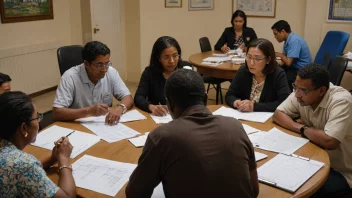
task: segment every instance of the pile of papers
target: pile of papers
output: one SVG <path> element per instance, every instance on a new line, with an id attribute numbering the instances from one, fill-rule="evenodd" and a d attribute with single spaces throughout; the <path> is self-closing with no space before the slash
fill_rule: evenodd
<path id="1" fill-rule="evenodd" d="M 216 66 L 221 64 L 226 61 L 231 61 L 231 57 L 227 56 L 217 56 L 215 57 L 210 57 L 203 59 L 203 60 L 202 64 L 205 65 L 212 66 Z"/>
<path id="2" fill-rule="evenodd" d="M 146 117 L 138 111 L 136 110 L 131 110 L 122 115 L 119 121 L 119 122 L 123 123 L 125 122 L 129 122 L 133 121 L 142 120 L 146 119 Z M 81 118 L 74 120 L 76 121 L 84 123 L 86 122 L 90 122 L 105 123 L 105 121 L 106 115 L 102 115 L 104 116 L 90 117 Z"/>
<path id="3" fill-rule="evenodd" d="M 219 115 L 236 118 L 237 119 L 245 120 L 255 122 L 265 123 L 273 114 L 272 112 L 241 112 L 237 110 L 231 108 L 227 108 L 223 106 L 217 110 L 214 113 L 213 111 L 213 115 Z"/>

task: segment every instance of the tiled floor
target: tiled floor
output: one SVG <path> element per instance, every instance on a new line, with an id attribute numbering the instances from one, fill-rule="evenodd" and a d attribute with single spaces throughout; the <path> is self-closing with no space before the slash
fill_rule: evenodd
<path id="1" fill-rule="evenodd" d="M 36 97 L 32 98 L 35 105 L 36 105 L 38 112 L 42 112 L 43 113 L 52 109 L 52 105 L 55 97 L 56 91 L 52 91 L 47 93 L 46 93 Z M 216 104 L 215 103 L 215 94 L 216 94 L 214 89 L 210 89 L 208 99 L 208 105 Z M 137 88 L 138 87 L 138 83 L 133 83 L 127 82 L 126 85 L 129 89 L 132 95 L 134 96 Z M 222 91 L 223 97 L 224 99 L 228 86 L 229 88 L 230 83 L 228 82 L 226 82 L 222 84 Z M 114 99 L 113 104 L 114 105 L 118 103 L 117 100 Z"/>
<path id="2" fill-rule="evenodd" d="M 53 91 L 33 98 L 34 103 L 36 106 L 38 110 L 38 112 L 44 112 L 48 111 L 52 109 L 52 104 L 56 93 L 57 92 Z M 345 72 L 345 74 L 342 80 L 341 85 L 343 87 L 347 89 L 348 90 L 352 90 L 352 74 L 348 72 Z M 216 94 L 214 89 L 209 90 L 208 99 L 208 105 L 214 105 L 215 103 L 215 94 Z M 127 82 L 126 85 L 129 89 L 133 96 L 134 96 L 138 85 L 138 83 L 133 83 Z M 222 84 L 222 90 L 223 98 L 224 98 L 228 88 L 230 84 L 229 82 L 226 82 Z M 114 106 L 117 102 L 118 101 L 114 100 L 113 104 Z"/>

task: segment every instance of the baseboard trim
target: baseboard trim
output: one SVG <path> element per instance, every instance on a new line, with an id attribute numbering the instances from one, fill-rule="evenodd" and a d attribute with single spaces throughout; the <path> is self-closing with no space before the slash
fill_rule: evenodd
<path id="1" fill-rule="evenodd" d="M 28 95 L 32 98 L 33 98 L 46 93 L 56 90 L 58 86 L 53 86 L 55 87 L 51 87 L 37 92 L 30 94 Z"/>

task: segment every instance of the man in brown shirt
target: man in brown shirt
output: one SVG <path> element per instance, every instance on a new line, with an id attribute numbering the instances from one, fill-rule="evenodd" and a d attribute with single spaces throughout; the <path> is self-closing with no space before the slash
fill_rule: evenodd
<path id="1" fill-rule="evenodd" d="M 126 191 L 126 197 L 150 197 L 155 187 L 162 181 L 165 197 L 257 197 L 259 191 L 254 151 L 252 145 L 241 124 L 238 120 L 229 117 L 215 116 L 206 108 L 204 102 L 206 98 L 203 80 L 199 74 L 191 70 L 179 69 L 170 75 L 165 86 L 165 95 L 169 111 L 174 120 L 159 127 L 149 134 L 147 141 L 137 167 L 131 176 Z"/>

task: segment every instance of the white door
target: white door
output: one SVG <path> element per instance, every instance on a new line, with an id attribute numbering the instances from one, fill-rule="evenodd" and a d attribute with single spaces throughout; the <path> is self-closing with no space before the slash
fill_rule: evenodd
<path id="1" fill-rule="evenodd" d="M 122 44 L 120 24 L 120 0 L 90 0 L 92 26 L 93 30 L 92 31 L 92 39 L 101 42 L 105 44 L 110 48 L 111 52 L 110 60 L 113 65 L 113 67 L 117 69 L 122 79 L 126 79 L 125 71 L 126 71 L 122 54 Z"/>

